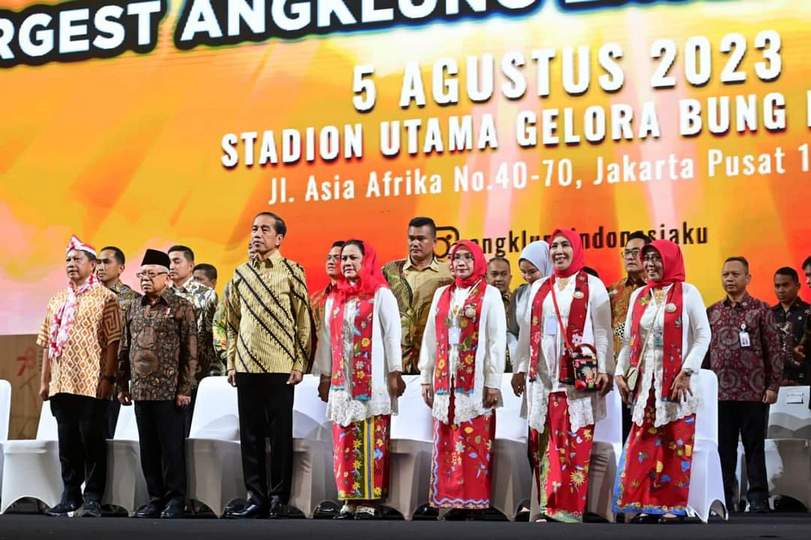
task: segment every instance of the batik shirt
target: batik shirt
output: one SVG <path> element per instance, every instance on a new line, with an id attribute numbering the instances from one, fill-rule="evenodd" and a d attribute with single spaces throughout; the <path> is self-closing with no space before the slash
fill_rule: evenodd
<path id="1" fill-rule="evenodd" d="M 780 303 L 771 308 L 778 329 L 781 342 L 781 348 L 784 355 L 784 366 L 782 382 L 783 386 L 804 385 L 808 384 L 808 343 L 804 344 L 803 338 L 811 316 L 811 306 L 798 297 L 792 304 L 787 312 Z M 806 345 L 806 349 L 803 360 L 797 361 L 794 355 L 794 348 L 802 344 Z"/>
<path id="2" fill-rule="evenodd" d="M 383 273 L 398 303 L 401 320 L 402 336 L 403 374 L 419 374 L 418 366 L 423 335 L 434 294 L 437 289 L 451 283 L 452 279 L 448 265 L 435 258 L 429 266 L 422 270 L 416 269 L 408 259 L 392 261 L 383 267 Z"/>
<path id="3" fill-rule="evenodd" d="M 718 399 L 733 401 L 762 401 L 766 389 L 778 391 L 782 378 L 783 360 L 778 333 L 773 316 L 767 304 L 746 294 L 739 303 L 733 304 L 728 298 L 713 305 L 707 310 L 712 333 L 711 345 L 704 365 L 716 373 L 719 381 Z M 742 346 L 741 331 L 748 333 L 749 346 Z"/>
<path id="4" fill-rule="evenodd" d="M 146 295 L 128 309 L 119 356 L 119 371 L 118 386 L 125 389 L 131 382 L 130 393 L 135 401 L 174 400 L 177 395 L 190 396 L 196 383 L 195 376 L 197 369 L 197 325 L 193 308 L 189 302 L 176 294 L 173 289 L 167 288 L 153 304 Z"/>
<path id="5" fill-rule="evenodd" d="M 181 286 L 171 286 L 177 295 L 189 301 L 193 307 L 197 324 L 198 354 L 198 364 L 197 381 L 208 375 L 218 375 L 222 373 L 222 367 L 214 350 L 212 326 L 214 317 L 217 307 L 217 295 L 215 290 L 190 278 Z"/>
<path id="6" fill-rule="evenodd" d="M 51 379 L 49 389 L 49 396 L 64 393 L 96 398 L 101 375 L 104 349 L 120 340 L 122 331 L 121 312 L 116 295 L 99 282 L 79 297 L 74 322 L 70 329 L 69 338 L 60 357 L 51 361 Z M 51 325 L 55 314 L 67 300 L 68 290 L 64 289 L 52 297 L 48 304 L 46 315 L 37 338 L 37 344 L 41 347 L 48 349 Z"/>
<path id="7" fill-rule="evenodd" d="M 293 370 L 305 372 L 311 362 L 312 329 L 310 308 L 303 267 L 284 258 L 276 250 L 266 260 L 255 259 L 238 267 L 235 271 L 225 303 L 225 314 L 227 337 L 227 368 L 242 373 L 289 373 Z"/>
<path id="8" fill-rule="evenodd" d="M 612 325 L 614 349 L 614 354 L 618 355 L 622 349 L 625 332 L 625 324 L 631 296 L 635 290 L 645 285 L 644 281 L 629 276 L 620 280 L 613 284 L 608 288 L 608 292 L 610 300 L 612 313 Z"/>

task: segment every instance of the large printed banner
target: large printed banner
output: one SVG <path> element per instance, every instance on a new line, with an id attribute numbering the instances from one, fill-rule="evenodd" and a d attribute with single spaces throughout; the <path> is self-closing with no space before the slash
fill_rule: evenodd
<path id="1" fill-rule="evenodd" d="M 284 216 L 290 229 L 282 253 L 305 264 L 311 288 L 324 285 L 323 256 L 334 239 L 360 238 L 373 242 L 384 259 L 406 254 L 406 224 L 412 216 L 431 215 L 440 227 L 439 256 L 458 238 L 477 239 L 489 255 L 504 254 L 515 264 L 522 247 L 559 226 L 573 226 L 584 236 L 588 262 L 609 283 L 621 275 L 620 248 L 627 233 L 639 229 L 683 244 L 689 279 L 701 288 L 708 303 L 721 297 L 720 268 L 725 257 L 742 254 L 752 261 L 753 293 L 771 302 L 772 272 L 781 265 L 797 267 L 811 251 L 811 221 L 808 217 L 811 108 L 811 2 L 800 0 L 107 0 L 62 2 L 0 1 L 0 227 L 5 248 L 0 263 L 0 334 L 36 331 L 49 295 L 65 283 L 62 254 L 72 232 L 98 247 L 111 243 L 125 249 L 130 263 L 124 280 L 130 283 L 144 249 L 180 243 L 194 247 L 198 262 L 213 262 L 225 280 L 245 257 L 251 219 L 257 211 L 270 210 Z"/>

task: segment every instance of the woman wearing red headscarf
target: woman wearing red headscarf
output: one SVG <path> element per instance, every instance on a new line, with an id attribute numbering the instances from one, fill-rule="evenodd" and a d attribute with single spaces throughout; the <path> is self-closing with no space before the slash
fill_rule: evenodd
<path id="1" fill-rule="evenodd" d="M 581 522 L 586 505 L 594 423 L 605 414 L 604 394 L 611 389 L 609 373 L 613 373 L 611 311 L 608 293 L 602 281 L 584 271 L 584 256 L 580 236 L 572 230 L 558 229 L 552 235 L 549 245 L 554 274 L 533 284 L 522 323 L 527 330 L 519 333 L 517 372 L 527 372 L 527 414 L 530 431 L 529 449 L 542 517 L 539 521 Z M 578 352 L 590 351 L 593 366 L 581 369 L 580 373 L 589 377 L 596 391 L 586 391 L 576 385 L 575 359 Z"/>
<path id="2" fill-rule="evenodd" d="M 658 240 L 645 247 L 642 252 L 643 264 L 649 283 L 631 295 L 625 329 L 631 329 L 626 333 L 625 344 L 618 358 L 616 381 L 624 400 L 632 405 L 633 424 L 622 457 L 614 504 L 616 511 L 635 515 L 634 522 L 666 522 L 680 520 L 687 514 L 687 508 L 698 396 L 693 392 L 696 383 L 692 378 L 699 370 L 710 343 L 711 332 L 702 298 L 697 288 L 684 282 L 685 274 L 681 251 L 674 242 Z"/>
<path id="3" fill-rule="evenodd" d="M 423 398 L 432 411 L 434 419 L 434 451 L 429 502 L 434 507 L 447 509 L 444 519 L 463 519 L 475 515 L 474 510 L 489 508 L 490 502 L 492 444 L 495 433 L 495 408 L 501 405 L 500 385 L 506 359 L 506 317 L 500 292 L 485 282 L 486 262 L 479 246 L 471 241 L 459 241 L 450 250 L 450 264 L 454 282 L 435 291 L 424 334 L 419 365 L 421 376 Z"/>
<path id="4" fill-rule="evenodd" d="M 339 499 L 345 502 L 337 519 L 369 519 L 381 517 L 375 505 L 387 496 L 388 484 L 389 440 L 390 415 L 397 413 L 397 399 L 405 388 L 401 375 L 401 326 L 397 301 L 387 286 L 373 248 L 363 241 L 349 240 L 341 251 L 341 273 L 335 289 L 327 298 L 316 358 L 320 374 L 319 395 L 327 404 L 327 417 L 333 422 L 334 470 Z"/>

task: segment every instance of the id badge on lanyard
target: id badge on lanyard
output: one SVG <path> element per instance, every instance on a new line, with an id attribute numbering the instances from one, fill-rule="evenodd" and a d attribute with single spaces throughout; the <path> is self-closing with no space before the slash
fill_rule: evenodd
<path id="1" fill-rule="evenodd" d="M 448 329 L 448 341 L 450 346 L 458 346 L 460 342 L 461 332 L 461 328 L 453 326 Z"/>
<path id="2" fill-rule="evenodd" d="M 751 347 L 751 343 L 750 336 L 747 330 L 746 324 L 742 323 L 740 326 L 741 329 L 739 333 L 740 345 L 742 348 L 746 348 Z"/>

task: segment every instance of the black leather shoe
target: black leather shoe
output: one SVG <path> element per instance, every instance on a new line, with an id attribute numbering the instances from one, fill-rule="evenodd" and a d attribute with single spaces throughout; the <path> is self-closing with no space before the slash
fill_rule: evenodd
<path id="1" fill-rule="evenodd" d="M 749 509 L 749 513 L 769 513 L 770 509 L 769 505 L 767 501 L 759 501 L 755 502 L 750 502 Z"/>
<path id="2" fill-rule="evenodd" d="M 99 502 L 94 500 L 87 500 L 83 505 L 78 514 L 81 517 L 102 517 L 102 510 L 101 506 Z"/>
<path id="3" fill-rule="evenodd" d="M 669 516 L 664 516 L 664 515 L 659 518 L 658 523 L 661 524 L 677 524 L 686 522 L 684 516 L 675 516 L 677 515 Z"/>
<path id="4" fill-rule="evenodd" d="M 442 519 L 446 521 L 463 521 L 467 520 L 469 512 L 465 509 L 457 508 L 452 508 L 445 513 Z"/>
<path id="5" fill-rule="evenodd" d="M 433 521 L 439 519 L 439 512 L 437 508 L 432 507 L 428 504 L 424 504 L 417 508 L 412 517 L 413 520 L 417 521 L 422 520 Z"/>
<path id="6" fill-rule="evenodd" d="M 160 518 L 169 519 L 176 519 L 185 517 L 185 505 L 183 501 L 170 501 L 167 505 L 161 514 Z"/>
<path id="7" fill-rule="evenodd" d="M 264 519 L 267 515 L 267 511 L 265 506 L 259 505 L 254 503 L 250 503 L 242 509 L 232 512 L 226 517 L 237 519 Z"/>
<path id="8" fill-rule="evenodd" d="M 306 518 L 302 512 L 288 504 L 282 502 L 281 498 L 277 496 L 271 496 L 270 508 L 268 514 L 268 519 L 291 519 Z"/>
<path id="9" fill-rule="evenodd" d="M 61 502 L 49 509 L 45 511 L 46 515 L 54 517 L 66 517 L 71 512 L 76 511 L 79 507 L 81 503 L 69 502 Z"/>
<path id="10" fill-rule="evenodd" d="M 148 519 L 156 519 L 161 516 L 162 506 L 157 502 L 151 502 L 145 505 L 144 505 L 137 510 L 134 515 L 135 518 Z"/>
<path id="11" fill-rule="evenodd" d="M 636 514 L 630 521 L 631 524 L 654 524 L 659 523 L 660 516 L 651 514 Z"/>

